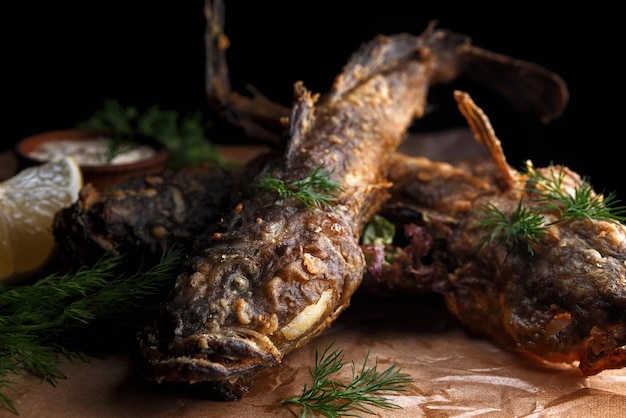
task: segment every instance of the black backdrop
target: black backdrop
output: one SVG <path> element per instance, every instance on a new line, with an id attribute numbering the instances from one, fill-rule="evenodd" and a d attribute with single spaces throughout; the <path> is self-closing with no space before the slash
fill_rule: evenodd
<path id="1" fill-rule="evenodd" d="M 402 1 L 322 1 L 292 2 L 232 1 L 226 0 L 226 32 L 232 41 L 228 54 L 233 88 L 242 91 L 249 82 L 273 100 L 290 104 L 293 81 L 302 80 L 309 89 L 318 92 L 326 91 L 348 57 L 361 43 L 380 33 L 420 32 L 435 18 L 440 26 L 471 36 L 476 45 L 539 64 L 560 74 L 567 84 L 571 95 L 569 104 L 561 118 L 545 126 L 532 117 L 514 112 L 498 97 L 470 84 L 468 90 L 490 118 L 503 145 L 509 161 L 517 169 L 526 158 L 538 164 L 562 163 L 589 177 L 597 189 L 611 191 L 621 187 L 618 169 L 612 164 L 621 161 L 618 153 L 608 152 L 602 139 L 583 137 L 584 127 L 595 123 L 582 113 L 582 84 L 591 84 L 587 72 L 581 69 L 581 57 L 589 52 L 583 39 L 588 39 L 590 30 L 582 22 L 590 17 L 582 11 L 567 14 L 512 5 L 462 10 L 448 3 L 426 5 L 422 2 Z M 104 2 L 16 2 L 12 11 L 4 14 L 13 25 L 3 27 L 3 75 L 2 148 L 7 150 L 22 137 L 46 130 L 70 127 L 89 116 L 108 98 L 143 109 L 153 105 L 183 113 L 206 110 L 204 90 L 204 20 L 202 0 L 172 2 L 111 0 Z M 440 110 L 416 124 L 415 129 L 432 130 L 465 124 L 452 103 L 451 90 L 442 89 L 432 93 Z"/>

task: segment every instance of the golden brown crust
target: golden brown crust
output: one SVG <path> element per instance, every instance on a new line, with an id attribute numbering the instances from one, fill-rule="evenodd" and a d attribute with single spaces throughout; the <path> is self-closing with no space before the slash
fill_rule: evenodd
<path id="1" fill-rule="evenodd" d="M 486 164 L 491 168 L 471 171 L 444 163 L 432 162 L 423 158 L 411 159 L 398 154 L 389 176 L 395 182 L 392 201 L 405 207 L 410 207 L 423 215 L 412 219 L 432 232 L 437 230 L 439 224 L 445 223 L 448 233 L 437 235 L 439 251 L 445 254 L 447 271 L 429 282 L 431 289 L 442 294 L 449 310 L 469 329 L 478 334 L 485 335 L 508 348 L 529 354 L 544 361 L 576 363 L 583 375 L 593 375 L 607 369 L 626 367 L 626 227 L 623 223 L 582 217 L 556 222 L 560 214 L 558 206 L 549 206 L 535 195 L 540 186 L 528 176 L 508 167 L 496 138 L 487 125 L 474 131 L 480 142 L 487 145 L 494 158 Z M 511 220 L 521 201 L 527 210 L 543 215 L 548 228 L 531 256 L 523 251 L 511 251 L 511 242 L 496 241 L 480 246 L 488 231 L 478 226 L 488 204 Z M 551 166 L 535 170 L 546 179 L 560 178 L 559 187 L 568 194 L 583 190 L 581 176 L 565 167 Z M 464 113 L 477 115 L 472 126 L 481 125 L 482 113 L 470 108 Z M 459 95 L 461 106 L 476 106 L 468 97 Z M 514 182 L 501 181 L 512 177 Z"/>
<path id="2" fill-rule="evenodd" d="M 140 341 L 151 378 L 158 381 L 222 381 L 238 379 L 240 375 L 279 363 L 283 356 L 321 333 L 349 304 L 350 298 L 360 284 L 365 264 L 359 241 L 361 227 L 388 197 L 386 175 L 389 156 L 402 141 L 414 117 L 422 114 L 430 84 L 438 81 L 445 65 L 455 65 L 447 49 L 456 47 L 456 38 L 402 36 L 378 37 L 353 56 L 330 92 L 324 96 L 312 95 L 300 82 L 294 85 L 295 99 L 290 128 L 291 138 L 283 155 L 261 167 L 258 177 L 270 175 L 288 184 L 302 179 L 319 167 L 329 170 L 341 188 L 332 207 L 308 208 L 296 199 L 280 200 L 274 191 L 244 191 L 239 206 L 198 239 L 156 326 L 141 334 Z M 444 64 L 437 60 L 441 55 L 447 56 Z"/>

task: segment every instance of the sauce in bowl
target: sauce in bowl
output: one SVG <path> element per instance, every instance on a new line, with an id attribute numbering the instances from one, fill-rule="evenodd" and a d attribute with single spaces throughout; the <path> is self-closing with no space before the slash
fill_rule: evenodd
<path id="1" fill-rule="evenodd" d="M 156 150 L 152 147 L 145 145 L 122 145 L 112 158 L 109 157 L 113 141 L 111 138 L 95 138 L 93 139 L 64 139 L 48 142 L 43 142 L 27 154 L 31 157 L 38 160 L 47 161 L 57 160 L 66 156 L 73 156 L 80 165 L 85 166 L 110 165 L 125 164 L 141 161 L 151 158 L 156 154 Z"/>
<path id="2" fill-rule="evenodd" d="M 18 161 L 18 169 L 40 164 L 66 156 L 72 156 L 79 164 L 85 183 L 91 183 L 99 189 L 106 189 L 112 185 L 136 175 L 142 175 L 160 172 L 164 169 L 169 153 L 166 146 L 152 138 L 136 135 L 129 137 L 115 137 L 106 131 L 75 129 L 68 129 L 39 133 L 23 139 L 15 146 L 15 151 Z M 116 138 L 115 151 L 112 157 L 111 150 L 113 138 Z"/>

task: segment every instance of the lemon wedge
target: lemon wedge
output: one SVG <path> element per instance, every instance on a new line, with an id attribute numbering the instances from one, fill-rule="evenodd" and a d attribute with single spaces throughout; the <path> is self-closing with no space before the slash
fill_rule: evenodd
<path id="1" fill-rule="evenodd" d="M 55 213 L 76 201 L 83 182 L 80 167 L 73 157 L 65 157 L 58 160 L 25 169 L 0 184 L 0 284 L 12 284 L 37 272 L 48 262 L 56 247 L 52 229 L 52 224 Z"/>

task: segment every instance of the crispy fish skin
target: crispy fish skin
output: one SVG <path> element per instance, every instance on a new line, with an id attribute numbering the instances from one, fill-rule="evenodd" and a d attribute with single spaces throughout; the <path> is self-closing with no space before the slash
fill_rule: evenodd
<path id="1" fill-rule="evenodd" d="M 210 225 L 218 221 L 230 202 L 230 193 L 236 182 L 237 175 L 232 171 L 212 166 L 200 166 L 179 170 L 166 170 L 161 173 L 137 176 L 101 192 L 88 183 L 81 189 L 78 200 L 68 207 L 57 212 L 53 220 L 52 231 L 61 253 L 73 268 L 92 264 L 105 253 L 127 254 L 127 259 L 136 259 L 148 263 L 158 261 L 165 251 L 175 245 L 181 248 L 190 247 L 196 238 L 198 230 L 204 230 Z"/>
<path id="2" fill-rule="evenodd" d="M 445 242 L 445 256 L 449 271 L 430 282 L 432 289 L 442 294 L 450 311 L 473 332 L 488 336 L 503 346 L 548 362 L 577 364 L 582 374 L 589 376 L 602 371 L 626 366 L 626 226 L 618 221 L 596 220 L 584 217 L 555 223 L 559 218 L 558 210 L 546 211 L 545 206 L 540 206 L 536 196 L 537 186 L 528 176 L 509 167 L 488 119 L 465 93 L 457 92 L 456 97 L 460 108 L 468 120 L 477 140 L 487 147 L 492 158 L 491 164 L 478 163 L 473 171 L 438 162 L 398 155 L 390 171 L 390 179 L 395 182 L 390 205 L 412 209 L 418 215 L 413 219 L 431 229 L 438 240 Z M 479 246 L 486 233 L 485 229 L 478 227 L 479 213 L 484 204 L 489 203 L 508 216 L 516 211 L 520 199 L 526 207 L 543 215 L 550 226 L 540 244 L 534 247 L 534 256 L 510 250 L 503 243 Z M 566 167 L 553 166 L 537 169 L 545 178 L 562 175 L 562 189 L 571 193 L 582 184 L 581 176 Z"/>
<path id="3" fill-rule="evenodd" d="M 294 199 L 280 200 L 274 192 L 250 193 L 218 224 L 199 239 L 158 320 L 138 336 L 145 377 L 158 382 L 174 382 L 206 386 L 206 396 L 222 399 L 237 399 L 247 392 L 258 369 L 279 364 L 285 354 L 301 346 L 328 327 L 349 304 L 350 298 L 361 282 L 365 264 L 359 241 L 362 226 L 389 196 L 386 175 L 390 156 L 403 139 L 414 118 L 422 116 L 429 86 L 455 78 L 471 46 L 467 37 L 430 28 L 420 36 L 407 35 L 379 36 L 364 45 L 351 58 L 326 96 L 313 95 L 299 82 L 294 85 L 295 99 L 290 122 L 290 140 L 283 156 L 264 167 L 258 177 L 268 174 L 287 183 L 303 179 L 320 165 L 330 171 L 342 189 L 332 207 L 308 208 Z"/>

